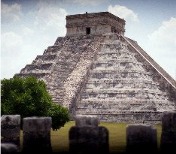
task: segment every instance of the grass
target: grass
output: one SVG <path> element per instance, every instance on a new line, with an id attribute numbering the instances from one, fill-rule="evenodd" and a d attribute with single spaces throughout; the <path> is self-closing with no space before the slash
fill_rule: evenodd
<path id="1" fill-rule="evenodd" d="M 123 123 L 115 123 L 101 122 L 99 126 L 103 126 L 107 128 L 109 131 L 109 144 L 110 152 L 113 153 L 118 152 L 122 152 L 125 150 L 126 142 L 126 128 L 127 124 Z M 63 127 L 57 131 L 51 131 L 51 140 L 52 148 L 54 152 L 68 152 L 69 148 L 69 139 L 68 141 L 69 129 L 76 124 L 75 123 L 74 121 L 73 121 L 69 121 L 71 122 L 67 122 L 64 127 Z M 157 125 L 153 126 L 157 129 L 157 134 L 158 148 L 160 144 L 161 130 L 161 125 Z M 21 134 L 21 145 L 23 141 L 22 140 L 22 131 Z"/>
<path id="2" fill-rule="evenodd" d="M 123 123 L 108 123 L 104 122 L 99 125 L 102 126 L 106 127 L 109 131 L 109 145 L 110 151 L 111 153 L 116 152 L 116 151 L 121 152 L 125 150 L 126 140 L 126 127 L 127 125 Z"/>
<path id="3" fill-rule="evenodd" d="M 61 128 L 57 131 L 51 131 L 51 140 L 52 148 L 55 153 L 55 151 L 58 152 L 64 152 L 69 150 L 69 130 L 73 125 L 74 127 L 75 123 L 74 121 L 69 121 L 71 122 L 67 122 L 64 127 Z"/>

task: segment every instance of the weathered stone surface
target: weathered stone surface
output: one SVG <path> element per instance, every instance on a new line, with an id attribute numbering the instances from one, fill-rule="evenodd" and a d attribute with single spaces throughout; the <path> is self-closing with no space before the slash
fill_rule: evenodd
<path id="1" fill-rule="evenodd" d="M 80 115 L 76 115 L 75 118 L 75 122 L 77 127 L 89 126 L 94 127 L 98 127 L 99 123 L 99 118 L 98 120 L 97 116 L 87 115 L 89 116 Z"/>
<path id="2" fill-rule="evenodd" d="M 3 154 L 7 154 L 10 153 L 8 154 L 18 153 L 19 152 L 17 146 L 15 144 L 9 143 L 1 143 L 1 153 Z"/>
<path id="3" fill-rule="evenodd" d="M 89 76 L 86 83 L 84 88 L 82 88 L 80 99 L 78 101 L 77 109 L 76 114 L 91 115 L 97 115 L 103 122 L 106 119 L 112 119 L 109 121 L 118 121 L 127 122 L 131 120 L 135 123 L 138 122 L 147 122 L 153 123 L 161 121 L 160 114 L 164 111 L 174 110 L 175 106 L 174 102 L 167 99 L 165 91 L 161 90 L 159 84 L 152 80 L 152 74 L 146 70 L 142 60 L 141 63 L 136 57 L 139 53 L 135 51 L 129 50 L 127 43 L 122 41 L 117 43 L 113 43 L 113 39 L 117 39 L 119 38 L 109 39 L 109 43 L 102 43 L 99 51 L 96 56 L 96 58 L 92 64 L 92 69 L 89 70 Z M 117 116 L 116 119 L 109 118 Z M 157 114 L 159 116 L 152 116 Z M 128 118 L 130 115 L 131 114 L 131 118 Z M 122 112 L 125 114 L 120 114 Z M 147 113 L 148 117 L 145 115 Z"/>
<path id="4" fill-rule="evenodd" d="M 20 144 L 20 125 L 21 119 L 20 115 L 2 115 L 1 120 L 1 142 L 4 143 L 12 143 L 18 146 L 19 148 Z"/>
<path id="5" fill-rule="evenodd" d="M 33 61 L 32 65 L 28 65 L 17 75 L 22 77 L 33 75 L 42 80 L 45 81 L 48 90 L 52 97 L 53 101 L 66 107 L 70 110 L 70 114 L 74 117 L 76 115 L 95 115 L 102 121 L 107 121 L 128 122 L 128 121 L 144 123 L 152 123 L 161 122 L 161 114 L 165 111 L 171 111 L 176 109 L 176 82 L 138 45 L 136 41 L 130 39 L 124 36 L 124 28 L 125 22 L 112 14 L 105 12 L 107 13 L 90 13 L 67 16 L 67 35 L 64 37 L 58 37 L 54 45 L 49 47 L 44 51 L 43 55 L 39 56 Z M 90 28 L 90 34 L 87 34 L 87 28 Z"/>
<path id="6" fill-rule="evenodd" d="M 107 154 L 109 151 L 109 134 L 108 130 L 104 127 L 90 127 L 92 126 L 78 127 L 74 126 L 70 128 L 69 133 L 69 152 L 72 153 L 86 154 L 95 153 Z"/>
<path id="7" fill-rule="evenodd" d="M 165 112 L 163 113 L 162 122 L 162 126 L 161 143 L 161 151 L 164 153 L 176 153 L 176 111 L 172 111 L 174 112 Z"/>
<path id="8" fill-rule="evenodd" d="M 66 17 L 67 36 L 74 35 L 80 35 L 93 34 L 98 35 L 96 34 L 101 34 L 114 32 L 115 33 L 121 34 L 123 35 L 125 31 L 124 26 L 125 28 L 125 20 L 113 15 L 108 12 L 102 12 L 100 13 L 93 13 L 89 14 L 87 13 L 85 19 L 85 14 L 71 15 Z"/>
<path id="9" fill-rule="evenodd" d="M 50 137 L 51 125 L 52 122 L 51 117 L 29 117 L 23 119 L 23 152 L 31 153 L 34 152 L 41 152 L 48 153 L 52 152 L 51 141 Z"/>
<path id="10" fill-rule="evenodd" d="M 127 139 L 126 152 L 129 153 L 156 153 L 157 151 L 157 138 L 156 129 L 152 128 L 150 125 L 138 124 L 128 125 L 126 129 L 126 133 Z"/>

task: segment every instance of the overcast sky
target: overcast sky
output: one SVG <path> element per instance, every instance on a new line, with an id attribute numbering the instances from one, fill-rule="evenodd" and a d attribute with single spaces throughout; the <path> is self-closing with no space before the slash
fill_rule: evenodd
<path id="1" fill-rule="evenodd" d="M 125 36 L 130 38 L 136 40 L 141 47 L 163 68 L 176 80 L 176 0 L 2 0 L 1 3 L 1 72 L 1 79 L 6 78 L 11 78 L 29 63 L 30 65 L 37 55 L 42 55 L 45 49 L 49 46 L 53 45 L 58 36 L 65 36 L 66 32 L 65 24 L 66 24 L 65 19 L 66 15 L 78 14 L 88 12 L 88 13 L 95 12 L 103 12 L 108 11 L 126 20 L 126 29 Z"/>

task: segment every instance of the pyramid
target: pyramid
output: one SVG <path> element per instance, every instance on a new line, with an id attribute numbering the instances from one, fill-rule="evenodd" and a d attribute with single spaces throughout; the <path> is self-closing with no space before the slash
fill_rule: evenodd
<path id="1" fill-rule="evenodd" d="M 125 36 L 125 20 L 118 17 L 108 12 L 92 13 L 86 13 L 84 14 L 79 14 L 66 16 L 66 23 L 67 33 L 65 37 L 58 37 L 53 46 L 49 46 L 44 52 L 43 55 L 39 55 L 33 60 L 32 64 L 26 65 L 16 76 L 24 77 L 29 76 L 34 76 L 46 83 L 49 92 L 54 102 L 62 105 L 68 108 L 73 119 L 75 115 L 96 115 L 101 121 L 120 122 L 147 123 L 145 122 L 153 123 L 160 122 L 163 111 L 172 111 L 176 109 L 176 81 L 165 71 L 139 46 L 137 42 Z"/>

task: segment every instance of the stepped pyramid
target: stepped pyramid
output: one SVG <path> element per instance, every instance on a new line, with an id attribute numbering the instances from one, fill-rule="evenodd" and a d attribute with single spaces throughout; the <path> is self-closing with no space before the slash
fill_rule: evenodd
<path id="1" fill-rule="evenodd" d="M 125 30 L 125 20 L 122 19 L 108 12 L 101 12 L 99 13 L 89 13 L 66 16 L 66 23 L 67 33 L 65 37 L 58 37 L 54 45 L 50 46 L 44 51 L 43 55 L 38 55 L 32 64 L 26 65 L 17 76 L 23 77 L 30 76 L 35 76 L 45 82 L 54 102 L 60 104 L 69 109 L 72 116 L 79 114 L 84 115 L 97 115 L 100 120 L 105 121 L 128 122 L 147 122 L 151 123 L 160 121 L 163 111 L 171 111 L 176 109 L 176 81 L 173 79 L 140 47 L 136 41 L 124 36 Z"/>

